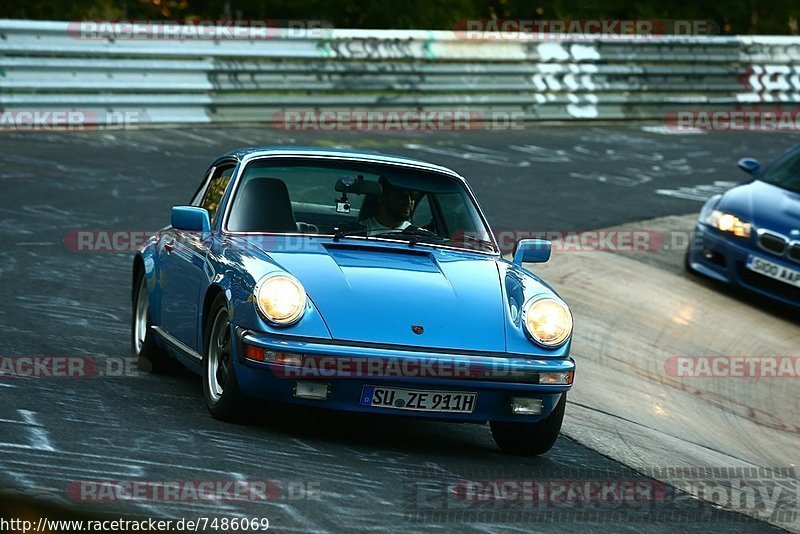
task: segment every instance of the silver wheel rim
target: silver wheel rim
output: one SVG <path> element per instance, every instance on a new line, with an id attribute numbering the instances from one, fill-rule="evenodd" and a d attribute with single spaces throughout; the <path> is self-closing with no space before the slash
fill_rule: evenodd
<path id="1" fill-rule="evenodd" d="M 137 355 L 141 353 L 147 332 L 149 298 L 144 275 L 141 280 L 134 312 L 134 336 L 135 350 Z"/>
<path id="2" fill-rule="evenodd" d="M 221 308 L 217 313 L 213 322 L 207 350 L 208 365 L 206 370 L 209 395 L 214 403 L 218 402 L 224 392 L 224 388 L 232 371 L 231 364 L 231 338 L 227 312 L 226 308 Z"/>

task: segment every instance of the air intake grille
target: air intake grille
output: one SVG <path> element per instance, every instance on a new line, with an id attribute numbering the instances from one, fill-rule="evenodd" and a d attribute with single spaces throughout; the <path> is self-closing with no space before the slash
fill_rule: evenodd
<path id="1" fill-rule="evenodd" d="M 792 260 L 800 262 L 800 243 L 796 243 L 792 245 L 792 246 L 789 250 L 788 256 L 789 254 L 789 256 Z"/>
<path id="2" fill-rule="evenodd" d="M 759 245 L 764 249 L 775 254 L 782 255 L 785 251 L 787 247 L 787 240 L 783 237 L 768 233 L 762 233 L 759 237 Z"/>

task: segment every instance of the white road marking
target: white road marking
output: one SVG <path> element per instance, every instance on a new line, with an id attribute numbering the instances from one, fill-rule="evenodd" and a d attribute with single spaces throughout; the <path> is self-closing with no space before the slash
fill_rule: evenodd
<path id="1" fill-rule="evenodd" d="M 678 128 L 665 125 L 659 125 L 657 126 L 643 126 L 641 129 L 646 132 L 664 135 L 694 135 L 707 133 L 706 131 L 694 128 Z"/>
<path id="2" fill-rule="evenodd" d="M 36 413 L 28 410 L 17 410 L 25 422 L 29 425 L 28 432 L 32 447 L 39 450 L 50 451 L 56 451 L 55 447 L 53 447 L 49 439 L 47 432 L 39 421 Z"/>
<path id="3" fill-rule="evenodd" d="M 204 137 L 182 130 L 176 130 L 178 129 L 170 131 L 172 135 L 178 135 L 200 142 L 208 145 L 215 146 L 216 142 Z"/>
<path id="4" fill-rule="evenodd" d="M 719 193 L 723 193 L 740 183 L 731 181 L 716 181 L 712 184 L 708 185 L 699 185 L 687 187 L 681 187 L 677 189 L 657 189 L 656 194 L 689 200 L 703 202 L 715 194 Z"/>

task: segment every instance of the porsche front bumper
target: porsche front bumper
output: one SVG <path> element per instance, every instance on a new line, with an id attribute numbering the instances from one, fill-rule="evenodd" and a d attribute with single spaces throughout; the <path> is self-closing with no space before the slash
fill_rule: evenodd
<path id="1" fill-rule="evenodd" d="M 462 353 L 455 351 L 442 352 L 393 346 L 275 336 L 239 329 L 235 360 L 237 378 L 244 393 L 250 397 L 353 412 L 421 417 L 454 421 L 536 421 L 550 414 L 564 393 L 570 390 L 576 363 L 570 358 L 545 358 L 497 353 L 486 354 Z M 363 405 L 360 401 L 365 389 L 372 387 L 475 394 L 474 408 L 470 413 L 452 413 L 410 410 Z M 297 397 L 297 384 L 310 381 L 326 384 L 328 393 L 323 400 Z M 512 398 L 537 399 L 541 401 L 541 413 L 536 415 L 520 415 L 512 412 Z M 280 355 L 278 360 L 260 361 L 247 357 L 255 348 L 273 356 Z"/>

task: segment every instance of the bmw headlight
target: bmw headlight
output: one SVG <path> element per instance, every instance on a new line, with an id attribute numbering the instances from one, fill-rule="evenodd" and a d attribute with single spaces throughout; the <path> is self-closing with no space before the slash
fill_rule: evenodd
<path id="1" fill-rule="evenodd" d="M 307 305 L 307 295 L 299 281 L 285 274 L 266 275 L 259 281 L 255 289 L 255 296 L 258 309 L 269 322 L 282 326 L 290 325 L 298 321 L 304 313 Z"/>
<path id="2" fill-rule="evenodd" d="M 547 297 L 530 299 L 523 307 L 523 322 L 528 333 L 534 341 L 548 348 L 554 348 L 564 343 L 572 333 L 573 321 L 571 313 L 568 307 L 560 301 Z"/>
<path id="3" fill-rule="evenodd" d="M 710 214 L 706 218 L 705 222 L 721 231 L 733 234 L 738 237 L 750 237 L 751 233 L 751 224 L 731 214 L 723 212 L 719 210 L 712 210 Z"/>

